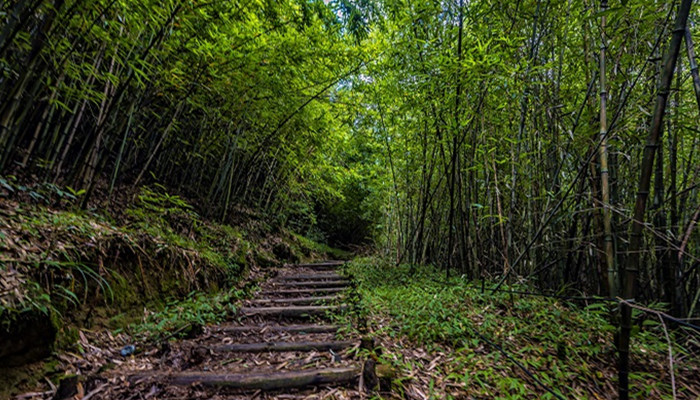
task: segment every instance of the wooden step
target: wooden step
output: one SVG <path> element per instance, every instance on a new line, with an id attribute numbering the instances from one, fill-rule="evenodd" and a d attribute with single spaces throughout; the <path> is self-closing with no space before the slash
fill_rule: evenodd
<path id="1" fill-rule="evenodd" d="M 306 274 L 288 275 L 278 276 L 274 279 L 281 280 L 308 280 L 306 279 L 315 280 L 321 280 L 325 279 L 336 280 L 348 279 L 344 276 L 339 274 L 333 273 L 329 273 L 325 274 Z"/>
<path id="2" fill-rule="evenodd" d="M 166 374 L 151 372 L 147 372 L 131 375 L 128 381 L 133 382 L 145 379 L 150 379 L 175 385 L 188 386 L 194 384 L 200 384 L 204 386 L 232 388 L 254 390 L 272 390 L 329 384 L 338 384 L 356 381 L 361 373 L 361 367 L 346 367 L 342 368 L 316 369 L 310 370 L 286 372 L 262 372 L 246 374 L 226 373 L 184 372 Z"/>
<path id="3" fill-rule="evenodd" d="M 291 289 L 269 290 L 265 290 L 260 292 L 261 295 L 284 295 L 291 294 L 300 295 L 307 294 L 332 293 L 336 293 L 345 291 L 348 287 L 335 287 L 331 288 L 322 288 L 300 289 Z"/>
<path id="4" fill-rule="evenodd" d="M 334 262 L 312 263 L 297 264 L 292 267 L 305 268 L 320 271 L 327 271 L 336 270 L 346 262 L 340 261 L 332 261 Z"/>
<path id="5" fill-rule="evenodd" d="M 326 267 L 336 267 L 341 266 L 347 262 L 340 260 L 330 260 L 328 261 L 319 262 L 313 263 L 303 263 L 293 264 L 294 267 L 307 268 L 313 268 L 317 267 L 321 268 Z"/>
<path id="6" fill-rule="evenodd" d="M 276 316 L 285 317 L 296 317 L 318 315 L 323 315 L 329 312 L 343 311 L 347 309 L 347 305 L 324 306 L 297 306 L 275 307 L 243 307 L 240 309 L 241 313 L 247 316 L 258 315 Z"/>
<path id="7" fill-rule="evenodd" d="M 221 326 L 219 330 L 226 332 L 278 332 L 301 333 L 335 333 L 341 328 L 336 325 L 316 325 L 306 324 L 304 325 L 271 325 L 255 326 L 251 325 L 243 326 Z"/>
<path id="8" fill-rule="evenodd" d="M 254 299 L 249 301 L 249 303 L 254 304 L 278 304 L 282 303 L 299 304 L 311 304 L 329 302 L 341 299 L 341 296 L 336 295 L 334 296 L 329 296 L 307 297 L 283 298 L 275 299 Z"/>
<path id="9" fill-rule="evenodd" d="M 321 342 L 271 342 L 240 344 L 217 345 L 210 348 L 216 352 L 252 352 L 256 353 L 263 352 L 293 352 L 297 351 L 302 352 L 317 351 L 340 350 L 351 347 L 357 343 L 353 341 L 325 341 Z"/>
<path id="10" fill-rule="evenodd" d="M 315 288 L 321 288 L 344 287 L 348 287 L 351 281 L 343 280 L 337 280 L 335 281 L 307 281 L 295 282 L 291 281 L 275 282 L 274 284 L 275 286 L 286 287 Z"/>

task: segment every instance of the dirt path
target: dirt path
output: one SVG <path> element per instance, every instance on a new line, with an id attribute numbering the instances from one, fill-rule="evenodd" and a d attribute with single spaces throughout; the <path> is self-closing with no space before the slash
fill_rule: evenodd
<path id="1" fill-rule="evenodd" d="M 196 338 L 168 343 L 156 351 L 128 361 L 102 376 L 87 387 L 83 399 L 247 399 L 251 398 L 270 399 L 353 399 L 364 398 L 360 391 L 371 377 L 361 378 L 365 369 L 358 353 L 362 342 L 357 331 L 339 318 L 351 308 L 351 281 L 339 271 L 342 262 L 313 263 L 280 267 L 262 287 L 256 298 L 246 301 L 235 320 L 216 326 L 208 327 Z"/>

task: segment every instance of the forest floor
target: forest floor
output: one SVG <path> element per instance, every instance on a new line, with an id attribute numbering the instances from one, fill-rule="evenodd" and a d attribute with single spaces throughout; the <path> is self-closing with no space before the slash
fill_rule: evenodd
<path id="1" fill-rule="evenodd" d="M 104 330 L 82 331 L 79 336 L 80 352 L 64 352 L 57 356 L 68 373 L 59 387 L 20 395 L 16 399 L 248 399 L 358 399 L 371 398 L 438 399 L 537 398 L 616 399 L 615 353 L 605 309 L 595 305 L 583 306 L 545 298 L 515 297 L 510 294 L 487 296 L 454 277 L 446 286 L 442 272 L 415 272 L 408 266 L 397 267 L 375 258 L 353 260 L 337 270 L 334 265 L 288 265 L 270 268 L 253 278 L 263 282 L 246 299 L 234 301 L 235 314 L 179 339 L 165 338 L 148 342 L 126 342 L 134 338 Z M 632 398 L 674 399 L 668 363 L 668 344 L 661 339 L 662 325 L 640 321 L 633 348 Z M 682 341 L 682 331 L 673 333 L 674 377 L 678 399 L 696 399 L 700 394 L 700 360 L 692 342 Z M 125 343 L 134 343 L 135 353 L 122 355 Z"/>
<path id="2" fill-rule="evenodd" d="M 244 300 L 237 314 L 228 321 L 205 327 L 201 333 L 182 340 L 137 345 L 139 352 L 121 356 L 119 342 L 102 338 L 100 345 L 91 344 L 87 338 L 82 338 L 85 352 L 80 355 L 67 353 L 62 357 L 82 373 L 82 379 L 69 380 L 58 390 L 60 399 L 133 399 L 137 398 L 178 399 L 245 399 L 249 398 L 272 399 L 360 399 L 366 386 L 375 379 L 369 370 L 375 364 L 367 363 L 358 331 L 353 327 L 349 303 L 356 300 L 349 280 L 335 270 L 342 262 L 289 265 L 268 270 L 266 280 L 252 299 Z M 43 398 L 27 396 L 23 398 Z"/>
<path id="3" fill-rule="evenodd" d="M 612 307 L 605 303 L 573 301 L 522 294 L 537 291 L 523 284 L 504 287 L 503 291 L 490 293 L 491 283 L 471 282 L 458 275 L 445 281 L 445 271 L 423 266 L 397 265 L 389 260 L 374 258 L 359 258 L 348 264 L 348 270 L 357 283 L 361 318 L 367 318 L 369 332 L 380 352 L 379 361 L 396 371 L 395 391 L 409 399 L 556 399 L 617 399 L 616 349 L 613 340 L 615 328 L 610 322 Z M 671 329 L 659 322 L 656 316 L 636 312 L 631 351 L 632 361 L 630 379 L 631 397 L 637 399 L 700 399 L 700 343 L 697 332 L 684 328 Z M 669 350 L 672 354 L 673 375 L 669 366 Z M 671 340 L 666 340 L 667 329 Z"/>

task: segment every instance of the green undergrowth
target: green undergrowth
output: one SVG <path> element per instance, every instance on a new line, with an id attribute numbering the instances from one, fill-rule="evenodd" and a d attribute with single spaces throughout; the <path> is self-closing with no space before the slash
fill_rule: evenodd
<path id="1" fill-rule="evenodd" d="M 320 254 L 325 254 L 334 259 L 349 259 L 353 254 L 347 251 L 331 247 L 326 244 L 317 242 L 298 234 L 292 232 L 291 235 L 297 244 L 300 251 L 305 252 L 308 256 L 312 252 Z"/>
<path id="2" fill-rule="evenodd" d="M 511 293 L 482 291 L 480 285 L 471 285 L 458 276 L 445 281 L 445 273 L 426 266 L 395 265 L 378 259 L 366 258 L 349 263 L 348 270 L 358 283 L 362 312 L 366 313 L 375 335 L 387 338 L 396 345 L 381 356 L 404 372 L 404 378 L 397 379 L 398 387 L 410 384 L 406 376 L 420 376 L 421 367 L 426 371 L 422 390 L 429 390 L 431 398 L 459 398 L 466 393 L 471 398 L 555 398 L 544 386 L 563 398 L 613 398 L 616 389 L 615 350 L 613 343 L 614 326 L 609 322 L 610 309 L 602 304 L 576 305 L 543 297 L 515 295 Z M 668 371 L 668 348 L 661 325 L 653 318 L 640 320 L 633 339 L 633 371 L 630 378 L 633 390 L 633 398 L 672 398 L 671 381 Z M 700 362 L 676 341 L 673 345 L 676 378 L 680 399 L 692 395 L 684 385 L 698 385 L 694 374 Z M 416 348 L 422 348 L 435 357 L 442 357 L 430 369 L 413 355 Z M 519 362 L 543 384 L 538 385 L 494 346 L 500 346 L 507 355 Z"/>
<path id="3" fill-rule="evenodd" d="M 124 192 L 109 207 L 81 210 L 79 206 L 82 193 L 48 184 L 21 186 L 16 180 L 0 178 L 0 398 L 31 390 L 45 376 L 62 377 L 55 354 L 64 351 L 82 353 L 81 332 L 88 330 L 96 335 L 90 339 L 93 345 L 111 345 L 92 341 L 108 329 L 121 342 L 135 344 L 137 352 L 167 340 L 198 335 L 204 325 L 223 321 L 235 314 L 240 300 L 250 295 L 265 268 L 283 263 L 343 256 L 347 255 L 268 222 L 253 212 L 237 216 L 230 225 L 203 218 L 191 203 L 157 185 Z"/>
<path id="4" fill-rule="evenodd" d="M 3 228 L 3 247 L 16 256 L 3 259 L 4 269 L 18 271 L 22 279 L 17 295 L 4 299 L 1 311 L 7 314 L 34 308 L 44 312 L 53 312 L 63 316 L 77 309 L 101 305 L 121 309 L 141 303 L 172 297 L 181 297 L 195 290 L 214 291 L 232 285 L 243 275 L 251 245 L 236 228 L 203 221 L 183 199 L 149 188 L 143 188 L 134 203 L 120 216 L 74 208 L 56 209 L 40 204 L 19 203 L 17 208 L 11 212 Z"/>
<path id="5" fill-rule="evenodd" d="M 18 335 L 13 330 L 14 322 L 27 313 L 46 315 L 59 331 L 58 347 L 70 347 L 78 328 L 110 327 L 150 338 L 180 334 L 183 327 L 219 321 L 235 311 L 233 303 L 247 294 L 254 284 L 249 281 L 249 273 L 252 267 L 263 267 L 317 256 L 330 250 L 303 237 L 281 229 L 272 230 L 270 225 L 253 217 L 237 226 L 212 222 L 200 216 L 186 199 L 168 193 L 163 186 L 142 187 L 127 204 L 121 204 L 117 212 L 106 209 L 80 210 L 78 206 L 81 194 L 49 185 L 28 188 L 4 179 L 0 188 L 0 235 L 0 278 L 7 290 L 0 293 L 0 317 L 3 331 L 11 337 Z"/>
<path id="6" fill-rule="evenodd" d="M 228 318 L 236 314 L 237 310 L 236 305 L 238 301 L 247 297 L 258 286 L 250 286 L 243 289 L 233 288 L 212 294 L 208 294 L 200 292 L 192 292 L 184 299 L 172 299 L 156 311 L 150 312 L 140 321 L 129 325 L 125 330 L 144 341 L 162 340 L 178 337 L 186 337 L 195 335 L 201 332 L 201 327 L 207 324 L 223 322 Z M 120 333 L 124 329 L 118 328 L 114 333 Z"/>

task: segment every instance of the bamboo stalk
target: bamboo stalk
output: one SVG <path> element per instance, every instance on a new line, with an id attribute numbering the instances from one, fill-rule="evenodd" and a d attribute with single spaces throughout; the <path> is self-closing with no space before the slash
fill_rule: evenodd
<path id="1" fill-rule="evenodd" d="M 693 82 L 693 86 L 697 104 L 700 110 L 700 76 L 698 73 L 698 66 L 695 57 L 694 45 L 690 31 L 686 26 L 684 33 L 685 42 L 689 60 L 690 70 Z"/>
<path id="2" fill-rule="evenodd" d="M 608 7 L 607 0 L 601 1 L 601 33 L 600 56 L 600 141 L 599 152 L 602 207 L 604 238 L 605 267 L 603 281 L 607 281 L 607 294 L 614 297 L 617 293 L 617 273 L 615 268 L 611 220 L 612 216 L 610 208 L 610 191 L 608 158 L 607 103 L 608 95 L 606 87 L 606 59 L 607 41 L 605 36 L 606 20 L 606 16 L 605 12 Z"/>
<path id="3" fill-rule="evenodd" d="M 629 248 L 626 261 L 622 291 L 622 298 L 627 299 L 634 299 L 637 293 L 637 278 L 640 260 L 639 251 L 642 246 L 642 234 L 644 227 L 645 214 L 656 150 L 663 131 L 663 120 L 670 88 L 682 40 L 686 31 L 686 24 L 693 0 L 682 0 L 679 6 L 668 52 L 665 58 L 663 72 L 659 83 L 653 117 L 646 146 L 643 155 L 637 195 L 633 214 Z M 621 400 L 627 400 L 629 396 L 629 352 L 631 328 L 631 317 L 632 311 L 629 306 L 621 304 L 621 320 L 618 346 L 619 358 L 619 396 Z"/>

